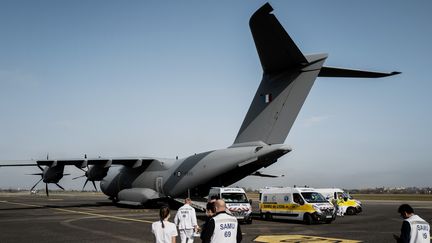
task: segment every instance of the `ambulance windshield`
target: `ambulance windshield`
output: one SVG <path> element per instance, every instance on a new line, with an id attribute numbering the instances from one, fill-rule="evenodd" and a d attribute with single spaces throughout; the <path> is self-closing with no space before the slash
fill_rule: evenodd
<path id="1" fill-rule="evenodd" d="M 222 193 L 222 199 L 227 203 L 249 203 L 245 194 L 243 193 Z"/>
<path id="2" fill-rule="evenodd" d="M 309 203 L 320 203 L 327 202 L 327 201 L 320 193 L 314 192 L 303 192 L 301 193 L 305 200 Z"/>

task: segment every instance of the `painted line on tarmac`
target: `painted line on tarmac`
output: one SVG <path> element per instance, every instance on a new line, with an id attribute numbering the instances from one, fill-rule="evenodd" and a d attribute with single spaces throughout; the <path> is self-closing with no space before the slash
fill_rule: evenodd
<path id="1" fill-rule="evenodd" d="M 90 217 L 85 217 L 77 219 L 70 219 L 60 222 L 61 225 L 74 229 L 85 231 L 93 234 L 97 234 L 102 236 L 106 238 L 107 237 L 124 241 L 140 242 L 136 240 L 138 239 L 131 238 L 124 236 L 119 235 L 114 232 L 111 233 L 106 231 L 96 230 L 91 229 L 86 227 L 79 226 L 79 222 L 78 225 L 74 225 L 73 222 L 78 222 L 76 221 L 94 218 L 93 216 Z"/>
<path id="2" fill-rule="evenodd" d="M 281 235 L 273 236 L 267 235 L 263 235 L 258 237 L 253 241 L 257 242 L 270 243 L 280 243 L 285 242 L 300 243 L 305 242 L 312 243 L 316 242 L 317 243 L 327 243 L 359 243 L 363 241 L 361 241 L 344 239 L 330 238 L 317 236 L 295 235 Z"/>
<path id="3" fill-rule="evenodd" d="M 34 207 L 39 208 L 43 208 L 43 206 L 30 204 L 19 203 L 6 201 L 0 201 L 2 203 L 15 205 L 26 206 Z"/>
<path id="4" fill-rule="evenodd" d="M 115 219 L 124 221 L 128 221 L 145 223 L 149 223 L 149 224 L 153 223 L 152 221 L 137 219 L 123 217 L 115 216 L 100 214 L 93 213 L 81 211 L 71 210 L 70 209 L 54 208 L 38 205 L 30 204 L 20 203 L 5 201 L 1 201 L 1 203 L 11 204 L 24 206 L 28 206 L 38 208 L 48 208 L 54 210 L 72 213 L 79 214 L 88 215 L 93 216 L 99 218 L 104 218 Z"/>
<path id="5" fill-rule="evenodd" d="M 92 213 L 88 212 L 78 211 L 66 209 L 56 208 L 56 210 L 67 212 L 94 216 L 102 218 L 106 218 L 115 219 L 126 221 L 139 222 L 152 224 L 154 222 L 150 221 L 130 218 L 115 216 L 100 214 Z"/>

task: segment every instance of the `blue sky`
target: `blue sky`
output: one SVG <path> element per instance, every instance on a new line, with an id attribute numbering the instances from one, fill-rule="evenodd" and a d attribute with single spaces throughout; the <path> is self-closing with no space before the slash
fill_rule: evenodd
<path id="1" fill-rule="evenodd" d="M 258 86 L 262 71 L 248 25 L 249 16 L 266 1 L 0 1 L 0 160 L 43 159 L 49 152 L 51 159 L 87 156 L 131 156 L 182 157 L 231 145 Z M 286 175 L 278 179 L 247 178 L 236 184 L 242 186 L 293 185 L 332 186 L 350 188 L 382 186 L 431 186 L 432 158 L 431 145 L 432 129 L 430 61 L 432 37 L 432 3 L 428 1 L 342 1 L 271 1 L 274 13 L 303 53 L 329 52 L 326 65 L 382 71 L 401 71 L 403 75 L 382 79 L 351 79 L 319 78 L 312 89 L 285 143 L 293 146 L 293 151 L 262 172 Z M 23 175 L 38 172 L 37 168 L 0 168 L 0 187 L 31 187 L 39 178 Z M 80 188 L 83 182 L 65 178 L 60 183 L 69 188 Z M 67 168 L 73 176 L 81 173 L 75 168 Z"/>

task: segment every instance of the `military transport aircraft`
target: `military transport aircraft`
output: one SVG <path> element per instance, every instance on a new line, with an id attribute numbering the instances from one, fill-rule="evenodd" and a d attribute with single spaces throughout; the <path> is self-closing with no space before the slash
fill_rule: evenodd
<path id="1" fill-rule="evenodd" d="M 46 185 L 46 193 L 48 197 L 48 183 L 58 184 L 64 175 L 64 166 L 75 166 L 85 172 L 86 182 L 100 181 L 101 191 L 116 202 L 126 204 L 141 205 L 150 200 L 169 197 L 173 198 L 186 196 L 188 192 L 193 195 L 204 196 L 208 194 L 210 188 L 214 186 L 228 186 L 250 175 L 267 176 L 258 170 L 273 164 L 282 156 L 291 151 L 290 147 L 283 144 L 314 82 L 317 77 L 336 77 L 377 78 L 399 74 L 399 72 L 384 73 L 329 67 L 323 66 L 328 54 L 304 55 L 299 49 L 272 13 L 273 9 L 270 4 L 266 3 L 251 16 L 249 24 L 263 70 L 263 76 L 260 84 L 233 144 L 227 148 L 209 151 L 192 155 L 188 157 L 170 160 L 150 157 L 91 158 L 69 159 L 53 159 L 39 160 L 24 164 L 4 164 L 0 166 L 37 166 L 42 171 L 34 175 L 40 175 L 41 179 L 32 189 L 42 180 Z"/>

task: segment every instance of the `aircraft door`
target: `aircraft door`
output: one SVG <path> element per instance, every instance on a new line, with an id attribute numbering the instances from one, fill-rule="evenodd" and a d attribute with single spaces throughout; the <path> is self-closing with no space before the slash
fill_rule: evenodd
<path id="1" fill-rule="evenodd" d="M 157 177 L 155 183 L 155 188 L 158 193 L 163 194 L 164 194 L 163 189 L 163 177 Z"/>

